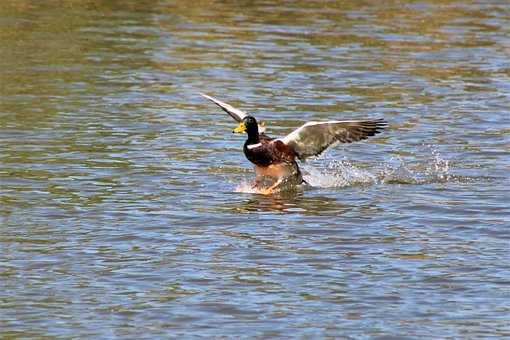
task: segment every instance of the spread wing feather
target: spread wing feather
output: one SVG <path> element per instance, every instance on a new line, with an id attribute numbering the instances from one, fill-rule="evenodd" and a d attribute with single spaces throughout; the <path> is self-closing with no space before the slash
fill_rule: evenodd
<path id="1" fill-rule="evenodd" d="M 207 95 L 203 93 L 199 93 L 201 96 L 211 101 L 221 108 L 224 111 L 229 114 L 232 118 L 238 122 L 240 122 L 249 114 L 245 112 L 232 106 L 217 99 L 211 96 Z M 259 133 L 264 133 L 266 128 L 264 124 L 263 123 L 259 123 Z"/>
<path id="2" fill-rule="evenodd" d="M 201 96 L 211 101 L 217 105 L 223 110 L 227 113 L 235 120 L 240 123 L 248 114 L 247 113 L 219 100 L 215 98 L 202 93 L 200 93 Z"/>
<path id="3" fill-rule="evenodd" d="M 374 120 L 344 121 L 312 122 L 308 122 L 280 140 L 293 149 L 297 155 L 299 159 L 303 160 L 309 157 L 318 155 L 331 146 L 337 143 L 349 143 L 366 139 L 370 136 L 380 133 L 388 124 L 382 119 Z"/>

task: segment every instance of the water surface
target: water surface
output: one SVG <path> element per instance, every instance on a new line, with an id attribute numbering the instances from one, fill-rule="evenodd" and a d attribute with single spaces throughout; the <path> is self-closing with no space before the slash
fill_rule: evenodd
<path id="1" fill-rule="evenodd" d="M 6 337 L 152 338 L 162 336 L 322 337 L 326 336 L 440 338 L 509 337 L 510 333 L 510 211 L 508 207 L 510 178 L 510 11 L 507 2 L 426 1 L 422 2 L 216 1 L 45 1 L 3 0 L 0 11 L 0 335 Z M 302 167 L 312 187 L 268 197 L 240 191 L 252 180 L 254 171 L 242 154 L 243 137 L 230 134 L 235 122 L 199 95 L 200 90 L 248 111 L 268 124 L 270 135 L 281 136 L 308 120 L 384 117 L 390 124 L 386 132 L 366 142 L 339 146 Z"/>

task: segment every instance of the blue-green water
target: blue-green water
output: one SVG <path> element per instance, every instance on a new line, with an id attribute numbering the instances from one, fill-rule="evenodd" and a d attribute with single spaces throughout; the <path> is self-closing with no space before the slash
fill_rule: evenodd
<path id="1" fill-rule="evenodd" d="M 427 1 L 423 2 L 223 1 L 29 1 L 7 0 L 0 3 L 0 337 L 152 338 L 173 336 L 234 337 L 372 337 L 445 338 L 510 337 L 510 112 L 510 8 L 506 2 Z M 268 197 L 244 192 L 254 172 L 242 153 L 243 137 L 230 134 L 235 121 L 198 95 L 200 90 L 246 110 L 268 123 L 270 135 L 281 136 L 308 120 L 384 117 L 391 125 L 383 134 L 366 142 L 337 147 L 302 168 L 311 188 Z"/>

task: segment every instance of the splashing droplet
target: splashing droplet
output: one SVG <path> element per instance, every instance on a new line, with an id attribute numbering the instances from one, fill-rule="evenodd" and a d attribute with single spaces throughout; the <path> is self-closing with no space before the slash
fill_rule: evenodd
<path id="1" fill-rule="evenodd" d="M 375 184 L 416 184 L 443 183 L 461 179 L 451 174 L 450 162 L 442 157 L 438 151 L 432 146 L 426 146 L 428 153 L 420 159 L 405 160 L 400 157 L 392 157 L 388 161 L 377 164 L 372 168 L 366 169 L 354 164 L 350 161 L 346 160 L 332 160 L 326 163 L 324 169 L 310 164 L 306 164 L 302 165 L 303 178 L 311 187 L 326 188 L 372 185 Z M 235 192 L 252 193 L 260 193 L 260 190 L 253 188 L 251 183 L 247 182 L 242 182 L 235 188 Z"/>
<path id="2" fill-rule="evenodd" d="M 343 187 L 355 185 L 362 185 L 371 184 L 376 181 L 376 177 L 368 171 L 357 167 L 347 161 L 331 161 L 324 170 L 320 170 L 311 165 L 306 165 L 303 167 L 304 177 L 305 181 L 312 186 L 325 188 L 334 187 Z"/>

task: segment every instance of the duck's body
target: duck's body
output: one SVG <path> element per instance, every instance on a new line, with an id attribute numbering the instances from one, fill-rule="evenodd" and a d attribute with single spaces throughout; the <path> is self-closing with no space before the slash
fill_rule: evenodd
<path id="1" fill-rule="evenodd" d="M 255 165 L 256 180 L 254 186 L 259 187 L 264 184 L 263 182 L 265 178 L 271 178 L 277 187 L 280 183 L 284 181 L 289 184 L 297 185 L 303 183 L 302 175 L 296 160 L 296 154 L 293 149 L 278 139 L 274 139 L 264 134 L 259 134 L 254 128 L 251 132 L 248 128 L 248 138 L 244 144 L 243 150 L 246 157 L 249 161 Z M 257 129 L 256 121 L 254 126 Z"/>
<path id="2" fill-rule="evenodd" d="M 219 106 L 237 121 L 240 125 L 232 132 L 239 133 L 246 132 L 248 136 L 243 148 L 246 158 L 255 165 L 256 179 L 254 186 L 261 190 L 265 194 L 270 194 L 283 183 L 296 184 L 301 184 L 303 180 L 296 158 L 303 160 L 311 156 L 317 156 L 329 147 L 337 143 L 348 143 L 365 139 L 381 132 L 387 124 L 383 119 L 369 120 L 344 121 L 308 122 L 283 138 L 273 139 L 266 135 L 264 125 L 259 125 L 256 119 L 242 111 L 235 108 L 212 97 L 202 94 L 202 96 L 212 101 Z M 272 180 L 270 186 L 260 189 L 267 177 Z"/>

